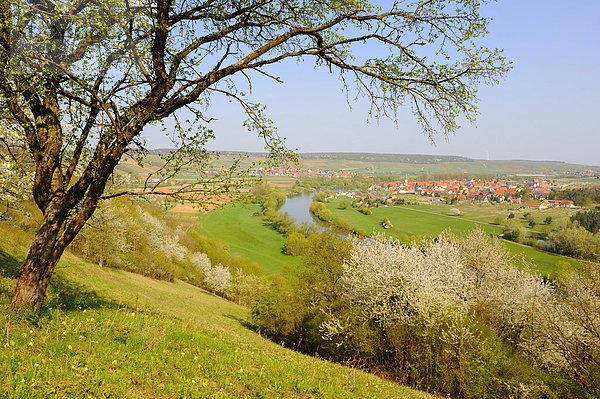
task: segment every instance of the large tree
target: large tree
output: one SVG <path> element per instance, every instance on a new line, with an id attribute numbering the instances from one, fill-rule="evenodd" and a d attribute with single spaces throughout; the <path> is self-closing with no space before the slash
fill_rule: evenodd
<path id="1" fill-rule="evenodd" d="M 369 98 L 375 114 L 393 117 L 398 106 L 409 105 L 427 133 L 455 131 L 458 117 L 472 118 L 476 112 L 475 99 L 477 83 L 494 83 L 509 68 L 500 51 L 481 47 L 478 41 L 485 34 L 489 20 L 480 15 L 480 0 L 424 0 L 384 2 L 380 7 L 372 1 L 357 0 L 0 0 L 0 82 L 2 115 L 25 136 L 35 173 L 32 195 L 44 217 L 21 268 L 12 304 L 15 308 L 40 307 L 58 258 L 92 215 L 103 196 L 114 169 L 124 155 L 144 147 L 139 135 L 146 126 L 187 112 L 204 121 L 210 95 L 221 94 L 239 101 L 253 126 L 275 155 L 283 147 L 258 105 L 248 103 L 238 87 L 241 81 L 251 82 L 256 73 L 280 80 L 269 72 L 268 65 L 311 57 L 318 64 L 341 76 L 344 86 Z M 198 152 L 211 133 L 198 127 L 194 130 L 178 130 L 180 142 L 189 149 L 186 139 L 198 144 Z"/>

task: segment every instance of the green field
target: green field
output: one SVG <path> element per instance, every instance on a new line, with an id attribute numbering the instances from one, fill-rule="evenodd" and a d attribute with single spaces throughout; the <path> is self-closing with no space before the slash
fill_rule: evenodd
<path id="1" fill-rule="evenodd" d="M 283 253 L 285 237 L 273 229 L 270 224 L 258 216 L 252 216 L 252 214 L 262 209 L 259 205 L 251 204 L 235 204 L 220 208 L 199 216 L 199 224 L 198 231 L 204 236 L 219 240 L 229 245 L 230 252 L 249 259 L 261 265 L 267 274 L 282 270 L 287 264 L 298 265 L 302 258 L 289 256 Z"/>
<path id="2" fill-rule="evenodd" d="M 495 219 L 499 216 L 505 220 L 512 213 L 517 221 L 521 223 L 524 228 L 538 232 L 542 232 L 546 233 L 552 230 L 566 225 L 570 217 L 581 210 L 576 208 L 572 209 L 566 208 L 550 208 L 542 210 L 534 209 L 524 209 L 520 208 L 514 209 L 509 204 L 493 205 L 480 202 L 465 202 L 458 205 L 449 205 L 442 202 L 422 202 L 417 205 L 411 205 L 406 209 L 416 209 L 446 216 L 450 215 L 450 209 L 457 208 L 461 211 L 460 217 L 472 221 L 490 224 L 495 224 Z M 523 215 L 530 214 L 537 223 L 534 229 L 530 229 L 528 220 Z M 408 201 L 414 202 L 417 197 L 409 195 L 405 197 Z M 552 222 L 548 225 L 544 223 L 545 217 L 552 217 Z"/>
<path id="3" fill-rule="evenodd" d="M 372 215 L 364 215 L 353 208 L 341 209 L 339 205 L 343 201 L 348 202 L 347 198 L 343 197 L 325 204 L 333 213 L 353 226 L 357 226 L 369 234 L 375 232 L 384 233 L 390 236 L 404 240 L 417 235 L 435 236 L 447 229 L 459 234 L 464 233 L 478 226 L 491 234 L 497 234 L 501 232 L 501 227 L 489 224 L 495 217 L 493 207 L 459 207 L 463 214 L 459 216 L 449 216 L 447 213 L 450 208 L 457 207 L 443 204 L 429 205 L 415 205 L 396 207 L 389 207 L 371 208 Z M 578 262 L 572 259 L 508 241 L 504 241 L 514 255 L 523 255 L 527 261 L 531 262 L 533 269 L 544 275 L 555 275 L 558 261 L 568 261 L 573 267 L 577 266 Z M 394 227 L 386 230 L 381 226 L 381 222 L 385 216 L 389 219 Z"/>
<path id="4" fill-rule="evenodd" d="M 448 216 L 449 210 L 457 206 L 442 204 L 423 204 L 398 207 L 388 207 L 372 208 L 373 215 L 367 216 L 352 208 L 342 209 L 339 206 L 342 201 L 348 202 L 347 198 L 343 197 L 327 203 L 327 207 L 337 216 L 368 234 L 378 232 L 406 241 L 412 236 L 435 236 L 447 229 L 458 234 L 463 234 L 478 226 L 491 234 L 499 234 L 503 228 L 492 223 L 497 215 L 505 217 L 511 212 L 505 207 L 483 206 L 471 204 L 459 207 L 462 212 L 461 216 Z M 261 218 L 252 214 L 260 209 L 259 205 L 245 204 L 229 206 L 212 211 L 199 217 L 199 231 L 206 237 L 217 239 L 229 245 L 231 253 L 247 258 L 261 265 L 267 274 L 283 270 L 287 264 L 298 265 L 302 258 L 287 256 L 282 252 L 285 242 L 285 237 L 277 232 Z M 525 262 L 529 262 L 533 269 L 544 275 L 555 276 L 558 261 L 565 261 L 576 267 L 578 262 L 572 259 L 509 241 L 504 241 L 514 255 L 525 257 Z M 568 217 L 566 210 L 531 211 L 536 218 L 541 220 L 551 214 L 554 219 L 553 225 Z M 393 227 L 386 230 L 380 225 L 384 216 L 391 220 Z M 519 221 L 524 211 L 514 212 Z M 549 228 L 540 224 L 537 229 Z"/>
<path id="5" fill-rule="evenodd" d="M 179 281 L 172 283 L 154 280 L 124 271 L 101 267 L 81 260 L 67 253 L 59 264 L 51 285 L 45 308 L 39 313 L 17 314 L 8 309 L 8 299 L 14 288 L 18 268 L 26 253 L 29 239 L 22 231 L 0 224 L 0 326 L 2 330 L 0 341 L 0 395 L 4 398 L 322 398 L 352 397 L 359 398 L 424 398 L 428 395 L 383 380 L 371 374 L 320 360 L 282 347 L 255 333 L 248 325 L 248 309 L 208 293 L 198 288 Z"/>

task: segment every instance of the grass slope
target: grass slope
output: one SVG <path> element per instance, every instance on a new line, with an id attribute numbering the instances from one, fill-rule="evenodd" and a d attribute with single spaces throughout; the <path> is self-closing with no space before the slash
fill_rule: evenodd
<path id="1" fill-rule="evenodd" d="M 197 398 L 201 397 L 222 398 L 238 397 L 251 398 L 331 398 L 346 397 L 369 398 L 425 398 L 426 394 L 382 380 L 368 373 L 319 360 L 281 347 L 263 338 L 248 328 L 246 309 L 182 282 L 171 283 L 153 280 L 127 272 L 99 267 L 67 254 L 59 264 L 44 311 L 37 314 L 19 314 L 8 311 L 8 298 L 14 287 L 18 266 L 27 250 L 27 239 L 16 229 L 0 225 L 0 324 L 2 331 L 0 345 L 0 393 L 6 398 L 88 398 Z"/>
<path id="2" fill-rule="evenodd" d="M 346 198 L 342 197 L 325 204 L 335 215 L 340 217 L 351 225 L 359 227 L 368 233 L 375 231 L 397 238 L 407 238 L 413 235 L 435 236 L 447 229 L 459 234 L 464 233 L 478 226 L 483 228 L 487 232 L 491 234 L 501 233 L 501 227 L 489 224 L 489 217 L 480 217 L 485 214 L 485 210 L 475 209 L 465 213 L 459 217 L 443 214 L 451 207 L 443 205 L 435 206 L 417 205 L 394 207 L 371 208 L 372 215 L 365 215 L 350 207 L 342 210 L 338 205 L 343 201 L 347 202 Z M 534 270 L 544 275 L 555 276 L 558 261 L 565 261 L 576 267 L 579 263 L 572 259 L 508 241 L 504 241 L 514 255 L 523 255 L 526 261 L 531 262 Z M 381 222 L 385 216 L 389 219 L 394 227 L 386 230 L 381 226 Z"/>
<path id="3" fill-rule="evenodd" d="M 282 270 L 287 264 L 298 265 L 302 260 L 298 257 L 288 256 L 282 252 L 285 242 L 285 237 L 273 229 L 270 224 L 259 217 L 251 215 L 261 209 L 259 205 L 251 204 L 236 204 L 217 209 L 199 216 L 199 231 L 202 235 L 219 240 L 228 244 L 231 253 L 248 258 L 262 266 L 267 274 Z"/>

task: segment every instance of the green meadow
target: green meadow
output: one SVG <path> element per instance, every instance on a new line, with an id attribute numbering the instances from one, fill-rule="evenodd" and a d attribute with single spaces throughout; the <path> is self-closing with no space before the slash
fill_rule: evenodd
<path id="1" fill-rule="evenodd" d="M 442 204 L 424 204 L 395 207 L 371 208 L 372 215 L 365 215 L 350 207 L 342 209 L 339 204 L 349 201 L 344 196 L 325 204 L 333 213 L 351 225 L 359 228 L 368 234 L 381 233 L 406 241 L 415 236 L 435 236 L 448 229 L 457 234 L 463 234 L 478 226 L 491 234 L 497 234 L 503 231 L 501 227 L 492 223 L 497 215 L 505 217 L 511 212 L 505 208 L 497 208 L 490 206 L 467 205 L 459 207 L 462 213 L 460 216 L 449 216 L 448 211 L 456 206 Z M 222 241 L 228 245 L 231 253 L 247 258 L 261 265 L 267 274 L 283 270 L 288 265 L 299 265 L 302 258 L 284 255 L 285 237 L 273 229 L 270 224 L 260 217 L 251 215 L 260 210 L 260 206 L 252 204 L 235 204 L 214 210 L 199 217 L 198 231 L 204 236 Z M 528 264 L 536 271 L 544 275 L 555 276 L 559 262 L 566 262 L 575 268 L 579 264 L 576 260 L 551 253 L 535 248 L 505 240 L 504 242 L 515 255 L 524 257 L 523 264 Z M 393 227 L 384 230 L 380 222 L 387 217 L 392 223 Z M 536 218 L 542 219 L 548 215 L 544 212 L 532 211 Z M 561 219 L 561 214 L 555 212 L 554 217 L 555 222 Z M 520 219 L 522 213 L 516 212 L 516 217 Z"/>
<path id="2" fill-rule="evenodd" d="M 19 266 L 27 251 L 28 237 L 16 228 L 0 224 L 0 396 L 7 398 L 318 398 L 424 398 L 428 395 L 381 379 L 369 373 L 320 360 L 282 347 L 262 337 L 248 324 L 249 310 L 180 281 L 172 283 L 154 280 L 120 270 L 99 267 L 67 253 L 58 265 L 44 308 L 38 313 L 15 313 L 9 310 L 9 298 L 14 288 Z"/>
<path id="3" fill-rule="evenodd" d="M 198 231 L 204 236 L 222 241 L 228 245 L 231 253 L 247 258 L 261 265 L 267 274 L 273 273 L 284 269 L 286 265 L 299 265 L 302 258 L 289 256 L 283 253 L 286 237 L 273 229 L 269 223 L 259 216 L 251 216 L 256 212 L 261 211 L 261 206 L 254 204 L 231 204 L 199 216 Z"/>
<path id="4" fill-rule="evenodd" d="M 490 223 L 498 213 L 509 213 L 504 210 L 499 211 L 491 207 L 459 207 L 463 215 L 457 216 L 448 216 L 448 211 L 456 206 L 442 204 L 436 205 L 426 204 L 390 207 L 371 208 L 372 215 L 365 215 L 350 207 L 343 209 L 339 206 L 343 202 L 348 202 L 348 198 L 342 197 L 325 204 L 333 213 L 353 226 L 358 227 L 367 233 L 382 233 L 401 240 L 408 240 L 412 236 L 435 236 L 449 228 L 453 233 L 462 234 L 478 226 L 491 234 L 497 234 L 501 232 L 501 227 Z M 529 263 L 534 270 L 544 275 L 555 276 L 558 267 L 557 262 L 568 262 L 573 267 L 577 267 L 578 263 L 576 260 L 505 240 L 504 242 L 510 249 L 512 253 L 518 256 L 524 256 L 524 263 Z M 381 225 L 382 220 L 387 217 L 391 222 L 393 227 L 385 230 Z"/>

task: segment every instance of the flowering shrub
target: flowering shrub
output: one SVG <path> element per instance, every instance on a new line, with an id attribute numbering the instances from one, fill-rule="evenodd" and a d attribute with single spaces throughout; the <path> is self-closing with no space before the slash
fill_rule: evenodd
<path id="1" fill-rule="evenodd" d="M 229 269 L 221 265 L 217 265 L 206 272 L 205 279 L 205 283 L 215 292 L 222 295 L 226 295 L 231 287 L 231 283 L 232 277 Z"/>
<path id="2" fill-rule="evenodd" d="M 72 245 L 72 249 L 85 257 L 102 265 L 122 268 L 157 278 L 171 281 L 178 278 L 203 287 L 219 295 L 228 297 L 234 280 L 228 266 L 220 264 L 214 266 L 206 253 L 197 251 L 196 239 L 192 237 L 178 224 L 171 221 L 164 215 L 160 218 L 153 214 L 159 210 L 153 208 L 145 209 L 139 204 L 123 200 L 105 202 L 98 208 L 90 222 L 82 230 Z M 250 301 L 251 292 L 238 287 L 234 295 L 240 301 Z M 242 281 L 249 280 L 243 270 L 236 268 L 236 277 Z M 255 286 L 260 286 L 260 282 L 252 281 Z"/>
<path id="3" fill-rule="evenodd" d="M 386 375 L 419 388 L 441 392 L 460 398 L 498 397 L 525 397 L 532 398 L 597 396 L 600 379 L 600 294 L 600 272 L 591 266 L 589 273 L 567 275 L 558 285 L 544 280 L 526 268 L 517 268 L 514 264 L 525 264 L 524 260 L 515 258 L 499 240 L 489 236 L 482 230 L 475 230 L 462 237 L 446 232 L 436 238 L 406 245 L 384 237 L 351 240 L 351 250 L 337 263 L 328 264 L 337 245 L 319 244 L 322 249 L 290 287 L 279 286 L 260 298 L 253 308 L 253 319 L 262 330 L 287 345 L 337 361 L 352 362 L 376 370 L 385 370 Z"/>

